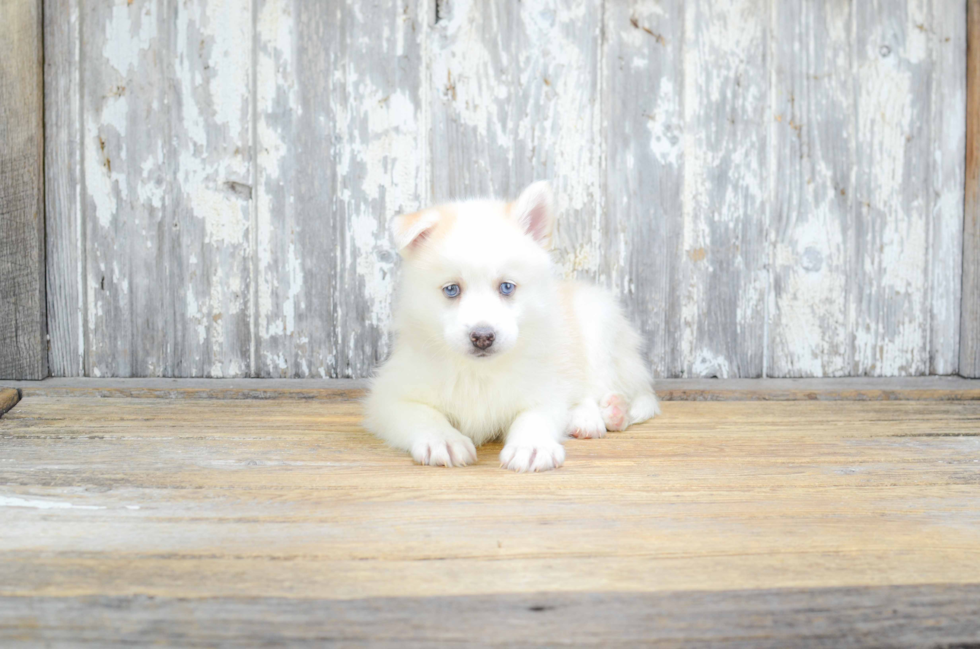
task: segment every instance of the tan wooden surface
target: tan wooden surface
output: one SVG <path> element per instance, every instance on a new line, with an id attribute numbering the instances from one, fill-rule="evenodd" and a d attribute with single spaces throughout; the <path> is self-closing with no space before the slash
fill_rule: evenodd
<path id="1" fill-rule="evenodd" d="M 477 466 L 452 470 L 415 467 L 404 453 L 388 449 L 360 429 L 357 401 L 193 400 L 26 397 L 0 421 L 0 596 L 292 597 L 329 599 L 551 592 L 644 592 L 980 583 L 980 402 L 670 402 L 659 419 L 601 440 L 569 441 L 567 464 L 557 472 L 519 476 L 497 468 L 498 445 L 483 447 Z"/>
<path id="2" fill-rule="evenodd" d="M 980 400 L 980 380 L 949 376 L 921 377 L 802 379 L 662 379 L 656 381 L 657 394 L 661 400 L 703 401 L 754 400 L 770 401 L 827 400 L 875 401 L 880 400 L 938 400 L 943 401 Z M 337 379 L 183 379 L 161 378 L 99 379 L 82 377 L 47 378 L 42 381 L 0 381 L 0 387 L 18 388 L 25 397 L 112 397 L 222 399 L 273 399 L 338 401 L 362 398 L 367 380 Z"/>

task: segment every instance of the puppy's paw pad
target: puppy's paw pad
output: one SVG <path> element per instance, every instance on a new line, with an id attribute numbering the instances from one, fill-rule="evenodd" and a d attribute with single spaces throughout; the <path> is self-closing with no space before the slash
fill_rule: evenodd
<path id="1" fill-rule="evenodd" d="M 597 428 L 593 427 L 587 427 L 583 426 L 573 427 L 569 429 L 568 434 L 571 437 L 579 439 L 591 439 L 604 437 L 607 431 L 604 424 L 603 426 Z"/>
<path id="2" fill-rule="evenodd" d="M 560 467 L 563 463 L 565 458 L 564 448 L 560 443 L 553 441 L 530 444 L 515 443 L 506 445 L 502 451 L 500 457 L 501 467 L 518 472 L 537 472 L 546 471 Z"/>
<path id="3" fill-rule="evenodd" d="M 580 412 L 573 412 L 567 432 L 569 436 L 580 439 L 600 438 L 605 436 L 606 432 L 605 424 L 600 414 L 596 411 L 592 413 Z"/>
<path id="4" fill-rule="evenodd" d="M 621 431 L 628 427 L 629 423 L 628 419 L 629 405 L 621 395 L 613 393 L 605 397 L 600 404 L 603 419 L 606 429 L 610 431 Z"/>
<path id="5" fill-rule="evenodd" d="M 417 441 L 413 446 L 411 452 L 413 459 L 419 464 L 432 466 L 459 467 L 475 463 L 477 458 L 476 451 L 472 441 L 460 435 L 460 439 L 444 439 L 436 437 L 430 437 Z"/>

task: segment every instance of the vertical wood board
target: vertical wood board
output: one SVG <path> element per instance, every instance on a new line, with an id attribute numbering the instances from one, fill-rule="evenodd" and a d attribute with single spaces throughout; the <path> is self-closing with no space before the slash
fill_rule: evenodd
<path id="1" fill-rule="evenodd" d="M 262 0 L 257 18 L 257 171 L 254 339 L 255 351 L 253 374 L 264 376 L 366 376 L 386 353 L 396 257 L 388 238 L 387 223 L 394 214 L 420 209 L 423 192 L 424 109 L 421 98 L 422 38 L 427 22 L 415 0 L 387 0 L 377 3 Z"/>
<path id="2" fill-rule="evenodd" d="M 0 378 L 17 379 L 41 379 L 48 375 L 46 343 L 44 226 L 42 9 L 40 0 L 0 1 L 0 154 Z"/>
<path id="3" fill-rule="evenodd" d="M 961 375 L 975 378 L 980 377 L 980 0 L 968 0 L 967 89 L 966 158 L 965 210 L 963 243 L 961 337 L 959 367 Z"/>
<path id="4" fill-rule="evenodd" d="M 49 339 L 48 361 L 51 376 L 83 376 L 85 353 L 84 267 L 83 224 L 80 203 L 82 185 L 80 122 L 80 17 L 78 0 L 44 0 L 44 106 L 45 136 L 44 140 L 47 313 L 47 322 Z"/>

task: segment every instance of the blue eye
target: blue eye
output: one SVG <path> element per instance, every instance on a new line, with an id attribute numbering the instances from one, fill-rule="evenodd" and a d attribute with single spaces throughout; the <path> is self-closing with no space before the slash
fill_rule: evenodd
<path id="1" fill-rule="evenodd" d="M 445 295 L 449 298 L 453 298 L 457 297 L 460 293 L 460 288 L 458 284 L 450 284 L 442 288 Z"/>
<path id="2" fill-rule="evenodd" d="M 499 286 L 499 290 L 501 294 L 505 295 L 509 295 L 513 293 L 516 288 L 516 285 L 510 282 L 502 282 Z"/>

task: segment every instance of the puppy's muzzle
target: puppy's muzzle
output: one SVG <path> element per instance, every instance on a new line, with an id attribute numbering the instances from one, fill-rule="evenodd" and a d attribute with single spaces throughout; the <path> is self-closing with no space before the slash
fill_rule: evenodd
<path id="1" fill-rule="evenodd" d="M 472 330 L 470 334 L 470 339 L 474 347 L 482 351 L 484 351 L 491 347 L 495 339 L 495 332 L 490 327 L 479 327 Z"/>

